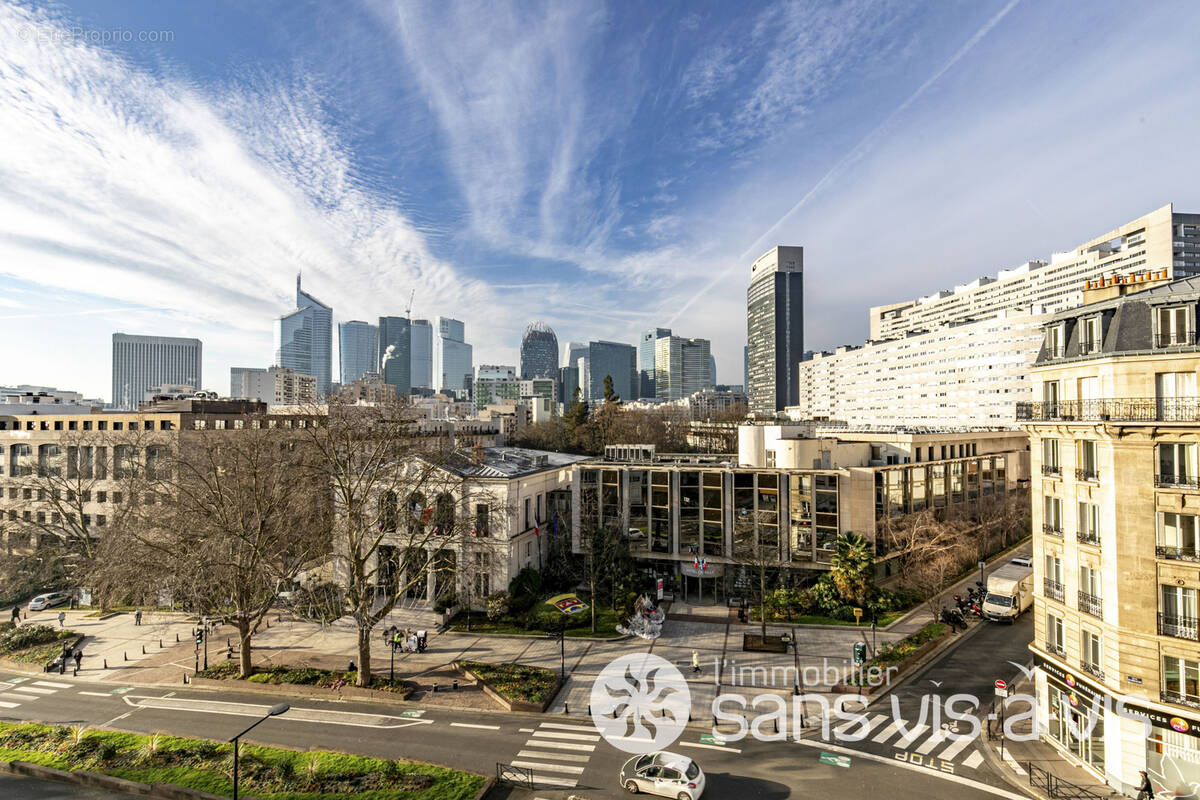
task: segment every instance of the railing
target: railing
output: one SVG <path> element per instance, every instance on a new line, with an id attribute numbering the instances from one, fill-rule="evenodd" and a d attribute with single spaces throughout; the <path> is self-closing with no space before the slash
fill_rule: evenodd
<path id="1" fill-rule="evenodd" d="M 532 789 L 535 787 L 532 769 L 497 762 L 496 767 L 496 784 L 508 784 Z"/>
<path id="2" fill-rule="evenodd" d="M 1200 488 L 1200 480 L 1197 476 L 1155 473 L 1155 487 L 1169 487 Z"/>
<path id="3" fill-rule="evenodd" d="M 1063 779 L 1031 762 L 1026 762 L 1024 766 L 1029 776 L 1029 784 L 1044 791 L 1047 797 L 1064 800 L 1105 800 L 1111 795 L 1106 789 L 1103 794 L 1077 785 Z"/>
<path id="4" fill-rule="evenodd" d="M 1099 472 L 1095 469 L 1076 469 L 1075 474 L 1076 481 L 1099 481 Z"/>
<path id="5" fill-rule="evenodd" d="M 1116 398 L 1075 401 L 1032 402 L 1024 401 L 1016 403 L 1016 420 L 1021 421 L 1112 421 L 1135 422 L 1200 422 L 1200 397 L 1163 398 L 1144 397 L 1140 398 Z"/>
<path id="6" fill-rule="evenodd" d="M 1048 345 L 1046 349 L 1048 358 L 1056 359 L 1064 357 L 1065 351 L 1065 345 Z"/>
<path id="7" fill-rule="evenodd" d="M 1047 642 L 1043 645 L 1046 651 L 1057 655 L 1060 657 L 1065 657 L 1065 650 L 1063 646 L 1051 642 Z"/>
<path id="8" fill-rule="evenodd" d="M 1100 666 L 1086 662 L 1081 661 L 1080 666 L 1082 670 L 1098 678 L 1103 679 L 1104 677 L 1104 672 Z"/>
<path id="9" fill-rule="evenodd" d="M 1200 621 L 1193 617 L 1169 615 L 1158 613 L 1158 634 L 1168 636 L 1195 641 L 1200 641 Z"/>
<path id="10" fill-rule="evenodd" d="M 1078 607 L 1080 611 L 1096 617 L 1102 617 L 1102 599 L 1096 596 L 1083 591 L 1078 591 Z"/>
<path id="11" fill-rule="evenodd" d="M 1180 332 L 1171 332 L 1154 334 L 1154 345 L 1156 348 L 1178 346 L 1188 346 L 1195 343 L 1195 332 L 1191 331 L 1184 331 Z"/>
<path id="12" fill-rule="evenodd" d="M 1051 465 L 1043 464 L 1041 469 L 1043 476 L 1048 476 L 1057 477 L 1061 476 L 1061 467 L 1058 465 Z"/>
<path id="13" fill-rule="evenodd" d="M 1187 706 L 1195 709 L 1200 707 L 1200 700 L 1196 697 L 1165 689 L 1162 689 L 1160 693 L 1161 699 L 1166 702 Z"/>
<path id="14" fill-rule="evenodd" d="M 1056 536 L 1061 538 L 1063 536 L 1063 532 L 1060 526 L 1049 523 L 1043 523 L 1043 532 L 1044 534 Z"/>
<path id="15" fill-rule="evenodd" d="M 1077 531 L 1077 541 L 1080 543 L 1096 546 L 1100 546 L 1100 540 L 1097 532 L 1080 530 L 1081 531 Z"/>
<path id="16" fill-rule="evenodd" d="M 1157 557 L 1171 560 L 1200 561 L 1200 551 L 1195 547 L 1185 547 L 1157 545 L 1155 551 Z"/>
<path id="17" fill-rule="evenodd" d="M 1064 599 L 1064 584 L 1053 580 L 1049 578 L 1044 578 L 1044 592 L 1047 597 L 1062 602 Z"/>

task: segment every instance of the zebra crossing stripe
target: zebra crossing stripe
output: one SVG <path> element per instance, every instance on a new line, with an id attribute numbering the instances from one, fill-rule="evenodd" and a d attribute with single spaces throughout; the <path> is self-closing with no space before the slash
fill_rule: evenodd
<path id="1" fill-rule="evenodd" d="M 542 729 L 557 729 L 571 731 L 575 731 L 583 733 L 597 733 L 595 726 L 590 725 L 586 726 L 558 723 L 543 722 L 538 727 Z"/>
<path id="2" fill-rule="evenodd" d="M 876 735 L 871 741 L 877 743 L 882 743 L 896 733 L 898 726 L 897 722 L 893 721 Z"/>
<path id="3" fill-rule="evenodd" d="M 541 748 L 548 748 L 566 750 L 590 752 L 595 751 L 595 745 L 574 743 L 570 742 L 560 742 L 537 739 L 532 739 L 526 742 L 526 746 L 535 746 Z"/>
<path id="4" fill-rule="evenodd" d="M 0 707 L 7 708 L 14 708 L 18 707 L 21 703 L 15 703 L 0 701 Z"/>
<path id="5" fill-rule="evenodd" d="M 978 750 L 974 751 L 963 761 L 961 766 L 973 769 L 977 768 L 983 760 L 982 754 Z"/>
<path id="6" fill-rule="evenodd" d="M 952 741 L 950 745 L 942 751 L 939 755 L 941 759 L 949 761 L 956 757 L 974 741 L 974 738 L 964 737 L 960 739 Z"/>
<path id="7" fill-rule="evenodd" d="M 510 763 L 514 766 L 523 767 L 538 770 L 548 770 L 556 772 L 561 772 L 578 775 L 583 773 L 584 767 L 561 764 L 538 762 L 519 760 L 515 760 Z"/>
<path id="8" fill-rule="evenodd" d="M 918 725 L 899 740 L 895 742 L 893 746 L 900 749 L 906 749 L 912 745 L 919 737 L 929 730 L 929 726 L 925 725 Z"/>
<path id="9" fill-rule="evenodd" d="M 580 755 L 568 753 L 545 752 L 530 750 L 520 750 L 517 755 L 523 758 L 537 758 L 580 763 L 586 764 L 590 759 L 590 755 Z"/>
<path id="10" fill-rule="evenodd" d="M 922 755 L 929 755 L 931 752 L 945 741 L 947 734 L 946 729 L 938 729 L 916 749 L 916 753 Z M 943 761 L 946 756 L 942 755 Z"/>
<path id="11" fill-rule="evenodd" d="M 860 717 L 838 725 L 833 730 L 838 733 L 844 733 L 849 730 L 854 729 L 862 730 L 862 718 Z M 885 714 L 876 714 L 869 718 L 863 735 L 869 734 L 879 723 L 888 718 Z"/>
<path id="12" fill-rule="evenodd" d="M 561 739 L 579 741 L 588 741 L 595 742 L 599 741 L 601 737 L 597 734 L 590 735 L 538 730 L 531 735 L 534 737 L 551 737 L 555 739 Z"/>
<path id="13" fill-rule="evenodd" d="M 67 688 L 71 688 L 72 684 L 61 683 L 45 681 L 34 681 L 33 685 L 53 688 L 58 689 Z"/>

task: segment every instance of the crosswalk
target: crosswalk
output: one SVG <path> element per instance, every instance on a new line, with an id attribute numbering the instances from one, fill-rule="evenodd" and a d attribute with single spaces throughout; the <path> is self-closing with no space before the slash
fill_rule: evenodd
<path id="1" fill-rule="evenodd" d="M 21 677 L 13 677 L 0 682 L 0 708 L 10 709 L 19 707 L 25 703 L 35 701 L 46 695 L 51 695 L 63 689 L 72 688 L 73 684 L 38 680 Z"/>
<path id="2" fill-rule="evenodd" d="M 868 717 L 865 726 L 860 718 L 834 727 L 833 732 L 860 737 L 858 741 L 884 745 L 889 744 L 899 753 L 974 769 L 978 768 L 983 761 L 983 755 L 975 748 L 960 762 L 955 761 L 975 742 L 975 738 L 953 737 L 954 729 L 944 725 L 934 731 L 929 725 L 893 719 L 890 715 L 877 713 Z"/>
<path id="3" fill-rule="evenodd" d="M 534 785 L 571 788 L 576 786 L 601 737 L 593 726 L 561 723 L 543 722 L 535 729 L 521 729 L 530 734 L 515 758 L 510 765 L 531 770 Z"/>

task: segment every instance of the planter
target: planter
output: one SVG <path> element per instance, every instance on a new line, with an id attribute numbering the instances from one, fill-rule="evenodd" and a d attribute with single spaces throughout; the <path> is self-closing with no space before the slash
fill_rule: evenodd
<path id="1" fill-rule="evenodd" d="M 752 652 L 787 653 L 789 648 L 788 641 L 779 635 L 743 634 L 743 651 Z"/>
<path id="2" fill-rule="evenodd" d="M 866 696 L 887 688 L 897 680 L 916 667 L 924 662 L 926 656 L 953 639 L 946 634 L 927 643 L 910 654 L 900 663 L 888 666 L 867 664 L 862 665 L 864 674 L 874 666 L 888 675 L 888 682 L 874 686 L 869 685 L 861 686 L 845 683 L 840 683 L 833 686 L 831 691 L 835 693 L 860 694 Z"/>
<path id="3" fill-rule="evenodd" d="M 540 704 L 510 700 L 490 687 L 487 683 L 472 671 L 464 666 L 459 661 L 455 661 L 450 665 L 458 672 L 476 682 L 485 694 L 497 702 L 507 711 L 542 713 L 550 706 L 563 686 L 562 678 L 557 678 L 548 699 Z"/>

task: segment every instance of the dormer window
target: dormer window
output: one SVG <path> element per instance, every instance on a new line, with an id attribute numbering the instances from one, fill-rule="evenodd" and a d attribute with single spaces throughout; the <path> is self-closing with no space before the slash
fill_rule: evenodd
<path id="1" fill-rule="evenodd" d="M 1065 335 L 1065 323 L 1058 323 L 1047 328 L 1046 341 L 1047 356 L 1050 358 L 1060 358 L 1064 355 Z"/>
<path id="2" fill-rule="evenodd" d="M 1161 307 L 1155 310 L 1155 347 L 1166 347 L 1192 344 L 1194 339 L 1194 330 L 1191 318 L 1191 307 L 1185 305 Z"/>
<path id="3" fill-rule="evenodd" d="M 1082 354 L 1091 354 L 1100 352 L 1102 341 L 1102 332 L 1101 319 L 1099 316 L 1087 317 L 1081 321 L 1081 350 Z"/>

